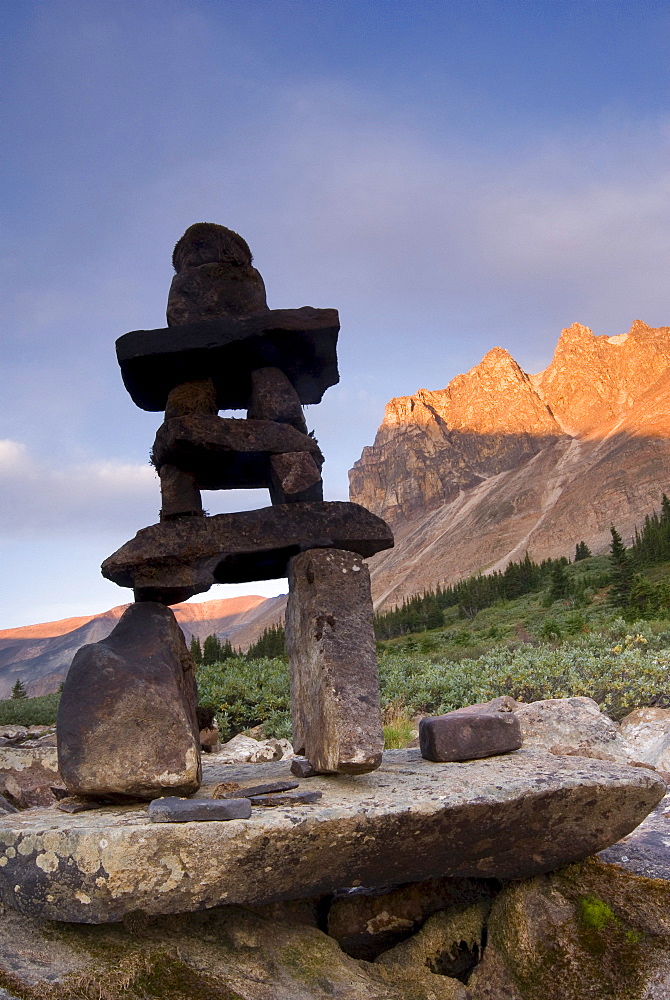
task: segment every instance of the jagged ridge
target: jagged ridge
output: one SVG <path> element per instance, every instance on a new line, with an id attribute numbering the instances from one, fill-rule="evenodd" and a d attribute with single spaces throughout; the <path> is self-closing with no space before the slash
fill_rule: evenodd
<path id="1" fill-rule="evenodd" d="M 350 473 L 350 496 L 394 524 L 396 548 L 371 560 L 376 605 L 393 604 L 403 596 L 483 570 L 500 568 L 528 551 L 535 560 L 570 553 L 576 540 L 585 539 L 595 552 L 607 547 L 610 523 L 616 523 L 626 536 L 658 502 L 670 482 L 670 429 L 667 416 L 670 399 L 670 327 L 651 328 L 636 320 L 627 334 L 595 337 L 588 328 L 576 323 L 562 332 L 551 364 L 537 376 L 526 375 L 504 349 L 494 348 L 468 374 L 458 376 L 444 389 L 390 400 L 373 446 L 366 448 Z"/>

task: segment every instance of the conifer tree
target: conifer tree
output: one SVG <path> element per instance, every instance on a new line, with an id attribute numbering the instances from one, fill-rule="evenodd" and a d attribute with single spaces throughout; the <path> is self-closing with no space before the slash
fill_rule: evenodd
<path id="1" fill-rule="evenodd" d="M 612 538 L 610 549 L 610 556 L 612 567 L 612 584 L 610 592 L 611 603 L 616 607 L 627 607 L 629 604 L 633 579 L 633 572 L 632 561 L 619 533 L 612 525 L 610 529 Z"/>
<path id="2" fill-rule="evenodd" d="M 591 551 L 584 541 L 579 541 L 576 546 L 575 555 L 574 561 L 576 562 L 593 556 Z"/>
<path id="3" fill-rule="evenodd" d="M 202 665 L 203 661 L 203 656 L 202 649 L 199 638 L 193 635 L 190 644 L 190 653 L 196 665 Z"/>
<path id="4" fill-rule="evenodd" d="M 20 679 L 17 679 L 12 689 L 11 699 L 22 699 L 27 697 L 27 692 L 23 684 Z"/>
<path id="5" fill-rule="evenodd" d="M 551 602 L 564 599 L 569 596 L 570 582 L 564 563 L 559 559 L 552 568 L 549 595 Z"/>
<path id="6" fill-rule="evenodd" d="M 222 650 L 219 638 L 214 634 L 206 637 L 204 641 L 202 653 L 203 657 L 202 661 L 204 665 L 211 665 L 218 662 L 222 659 Z"/>

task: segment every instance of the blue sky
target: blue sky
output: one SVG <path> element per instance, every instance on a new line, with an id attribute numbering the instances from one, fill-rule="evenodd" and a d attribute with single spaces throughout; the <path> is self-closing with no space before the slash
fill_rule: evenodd
<path id="1" fill-rule="evenodd" d="M 561 328 L 579 320 L 599 334 L 623 333 L 637 317 L 653 325 L 669 325 L 670 199 L 670 7 L 665 1 L 573 0 L 411 0 L 112 0 L 23 2 L 6 4 L 0 16 L 4 155 L 0 168 L 0 309 L 2 320 L 0 379 L 0 628 L 101 610 L 127 600 L 130 593 L 100 579 L 101 560 L 158 515 L 159 489 L 146 460 L 161 415 L 138 411 L 122 387 L 114 356 L 114 339 L 128 330 L 163 325 L 172 245 L 192 221 L 218 221 L 242 233 L 253 249 L 272 307 L 333 306 L 341 310 L 340 384 L 307 414 L 328 459 L 324 471 L 328 499 L 346 497 L 346 471 L 372 441 L 388 398 L 444 385 L 497 344 L 506 347 L 528 372 L 546 366 Z M 266 504 L 265 496 L 218 494 L 206 497 L 211 512 Z"/>

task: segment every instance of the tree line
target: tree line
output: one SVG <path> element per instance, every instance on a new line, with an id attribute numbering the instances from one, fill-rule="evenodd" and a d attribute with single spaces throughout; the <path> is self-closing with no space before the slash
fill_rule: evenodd
<path id="1" fill-rule="evenodd" d="M 438 628 L 444 626 L 444 613 L 447 608 L 456 608 L 460 617 L 472 618 L 481 610 L 501 600 L 509 600 L 546 589 L 548 602 L 578 597 L 585 584 L 567 572 L 570 561 L 567 557 L 536 562 L 526 553 L 523 559 L 509 563 L 505 570 L 473 575 L 451 585 L 439 586 L 403 600 L 402 605 L 374 615 L 374 628 L 377 641 Z M 598 582 L 602 585 L 610 584 L 610 604 L 641 614 L 670 608 L 670 582 L 654 583 L 639 571 L 658 563 L 670 560 L 670 499 L 663 493 L 660 510 L 646 516 L 641 529 L 636 529 L 630 548 L 626 548 L 616 527 L 611 526 L 610 573 Z M 286 657 L 284 625 L 278 624 L 266 628 L 256 642 L 244 653 L 234 649 L 229 641 L 222 642 L 216 635 L 209 635 L 202 644 L 196 637 L 192 637 L 190 651 L 197 664 L 211 664 L 235 656 L 249 659 Z M 577 563 L 591 556 L 591 551 L 583 540 L 576 544 L 573 562 Z"/>

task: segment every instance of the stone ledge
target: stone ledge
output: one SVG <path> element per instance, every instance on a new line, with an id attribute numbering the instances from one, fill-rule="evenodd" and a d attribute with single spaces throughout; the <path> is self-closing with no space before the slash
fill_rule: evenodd
<path id="1" fill-rule="evenodd" d="M 283 504 L 254 510 L 203 517 L 180 518 L 146 527 L 102 563 L 102 575 L 121 586 L 134 587 L 140 600 L 155 600 L 167 604 L 178 603 L 197 593 L 207 591 L 212 584 L 255 581 L 285 577 L 290 557 L 308 548 L 333 548 L 356 552 L 365 558 L 393 545 L 393 535 L 385 523 L 364 508 L 351 502 L 312 502 Z"/>
<path id="2" fill-rule="evenodd" d="M 271 809 L 255 808 L 250 819 L 221 823 L 151 824 L 145 806 L 109 807 L 70 816 L 48 807 L 0 817 L 0 898 L 23 912 L 41 918 L 88 923 L 113 922 L 136 910 L 151 914 L 184 912 L 229 903 L 252 904 L 311 897 L 348 885 L 384 886 L 439 876 L 522 878 L 549 871 L 606 848 L 633 830 L 661 799 L 666 784 L 648 770 L 580 758 L 561 758 L 523 749 L 501 757 L 463 763 L 435 763 L 423 760 L 417 750 L 386 751 L 380 770 L 359 776 L 323 776 L 306 779 L 304 787 L 324 792 L 319 804 Z M 198 796 L 208 796 L 216 783 L 233 780 L 245 784 L 290 777 L 289 762 L 235 766 L 204 760 L 204 782 Z"/>
<path id="3" fill-rule="evenodd" d="M 137 406 L 150 411 L 164 410 L 169 392 L 180 383 L 212 377 L 215 385 L 218 409 L 248 409 L 251 395 L 251 370 L 269 366 L 279 368 L 291 381 L 302 404 L 319 404 L 326 389 L 339 381 L 336 351 L 339 322 L 337 310 L 304 307 L 287 310 L 266 310 L 244 318 L 222 318 L 151 330 L 132 331 L 116 340 L 117 357 L 125 386 Z"/>

